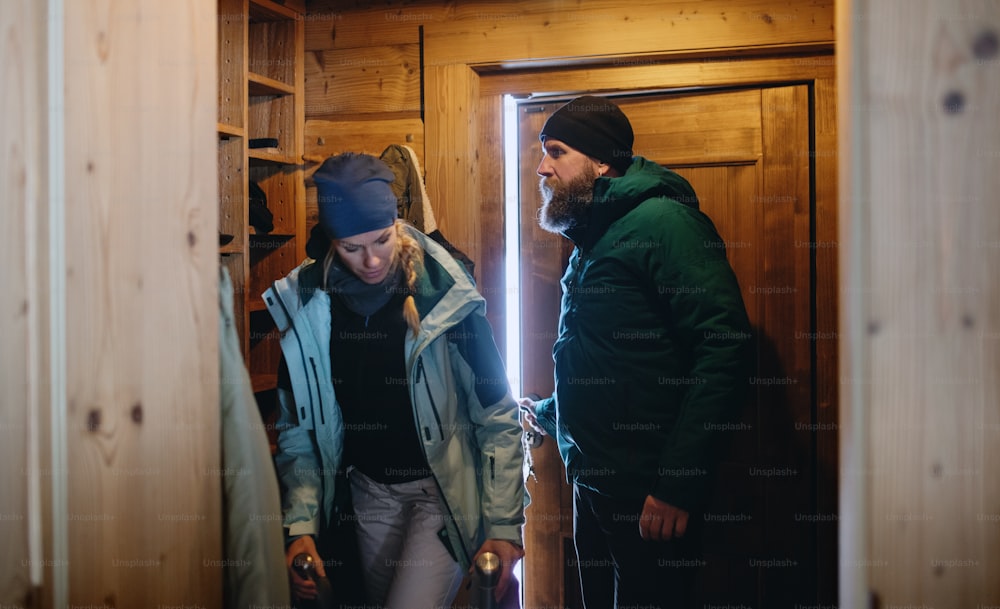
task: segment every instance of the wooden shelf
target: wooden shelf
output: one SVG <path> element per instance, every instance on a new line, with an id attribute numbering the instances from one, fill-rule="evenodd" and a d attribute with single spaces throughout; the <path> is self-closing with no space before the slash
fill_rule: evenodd
<path id="1" fill-rule="evenodd" d="M 253 21 L 276 21 L 302 19 L 302 15 L 293 10 L 271 0 L 250 0 L 249 7 L 250 19 Z"/>
<path id="2" fill-rule="evenodd" d="M 258 234 L 252 225 L 249 229 L 249 234 L 253 243 L 262 240 L 278 240 L 283 241 L 292 239 L 296 237 L 296 235 L 277 231 L 273 231 L 266 234 Z"/>
<path id="3" fill-rule="evenodd" d="M 247 78 L 248 82 L 248 90 L 250 96 L 276 96 L 291 95 L 295 94 L 295 87 L 273 78 L 253 72 L 248 72 Z"/>
<path id="4" fill-rule="evenodd" d="M 217 125 L 217 132 L 221 140 L 222 139 L 228 139 L 234 137 L 245 137 L 245 130 L 239 127 L 219 122 Z"/>
<path id="5" fill-rule="evenodd" d="M 223 255 L 239 254 L 243 254 L 243 244 L 236 239 L 228 244 L 219 247 L 219 253 Z"/>
<path id="6" fill-rule="evenodd" d="M 234 283 L 234 318 L 255 393 L 275 388 L 280 357 L 280 339 L 260 294 L 274 281 L 292 271 L 305 255 L 305 192 L 303 162 L 305 0 L 218 0 L 218 45 L 219 111 L 217 122 L 219 157 L 219 231 L 234 235 L 233 241 L 220 248 L 221 261 L 229 271 Z M 273 221 L 273 231 L 259 236 L 249 220 L 250 182 L 261 188 Z M 278 140 L 275 148 L 250 149 L 248 144 L 256 138 L 272 138 Z"/>
<path id="7" fill-rule="evenodd" d="M 301 162 L 294 157 L 278 152 L 269 152 L 262 149 L 249 149 L 248 156 L 251 161 L 258 161 L 286 165 L 295 165 Z"/>

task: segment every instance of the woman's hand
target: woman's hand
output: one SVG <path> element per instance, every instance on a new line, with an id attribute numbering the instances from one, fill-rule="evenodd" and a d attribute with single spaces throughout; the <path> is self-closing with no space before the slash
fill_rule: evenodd
<path id="1" fill-rule="evenodd" d="M 286 551 L 286 562 L 290 576 L 292 592 L 296 598 L 304 600 L 316 599 L 318 593 L 316 583 L 310 579 L 303 579 L 293 567 L 294 558 L 299 554 L 305 553 L 312 557 L 317 574 L 325 577 L 325 570 L 321 559 L 316 549 L 314 539 L 309 535 L 304 535 L 294 540 L 288 547 Z"/>
<path id="2" fill-rule="evenodd" d="M 525 554 L 523 548 L 507 540 L 493 539 L 486 539 L 473 558 L 473 566 L 477 557 L 485 552 L 491 552 L 497 555 L 501 562 L 501 573 L 494 594 L 498 602 L 502 599 L 513 577 L 513 567 Z M 474 571 L 474 565 L 471 570 Z"/>

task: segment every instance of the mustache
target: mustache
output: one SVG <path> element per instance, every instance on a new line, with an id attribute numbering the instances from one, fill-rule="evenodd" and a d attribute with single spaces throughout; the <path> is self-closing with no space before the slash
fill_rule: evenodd
<path id="1" fill-rule="evenodd" d="M 558 180 L 552 176 L 547 177 L 541 177 L 539 180 L 539 189 L 542 195 L 548 198 L 555 192 L 558 185 Z"/>

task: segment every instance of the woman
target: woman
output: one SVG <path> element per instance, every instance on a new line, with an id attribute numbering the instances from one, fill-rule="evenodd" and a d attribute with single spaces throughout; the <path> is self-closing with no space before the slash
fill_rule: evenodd
<path id="1" fill-rule="evenodd" d="M 310 554 L 323 573 L 316 539 L 334 519 L 335 477 L 340 470 L 348 473 L 367 602 L 379 607 L 448 607 L 476 555 L 489 550 L 499 556 L 505 566 L 496 592 L 499 599 L 510 582 L 513 565 L 523 554 L 520 535 L 524 504 L 521 434 L 517 411 L 485 316 L 485 303 L 460 265 L 441 247 L 397 218 L 396 200 L 390 187 L 394 175 L 382 161 L 368 155 L 345 154 L 327 159 L 313 177 L 317 186 L 320 225 L 332 242 L 323 261 L 308 260 L 266 292 L 265 299 L 280 331 L 283 356 L 277 464 L 283 488 L 284 525 L 289 539 L 286 554 L 294 594 L 303 600 L 316 596 L 316 585 L 291 569 L 292 558 L 302 552 Z"/>

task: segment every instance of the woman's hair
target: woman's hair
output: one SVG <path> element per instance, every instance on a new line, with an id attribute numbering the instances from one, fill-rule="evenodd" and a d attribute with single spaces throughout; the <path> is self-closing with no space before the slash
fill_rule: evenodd
<path id="1" fill-rule="evenodd" d="M 394 254 L 393 267 L 389 273 L 395 273 L 398 265 L 402 265 L 403 275 L 403 283 L 408 294 L 404 301 L 403 308 L 404 319 L 415 337 L 418 333 L 420 328 L 420 320 L 413 295 L 416 285 L 418 270 L 423 265 L 423 249 L 419 244 L 407 231 L 405 221 L 397 218 L 394 225 L 396 232 L 396 244 Z M 329 270 L 336 258 L 336 249 L 332 240 L 323 262 L 323 271 L 322 288 L 326 290 Z"/>

